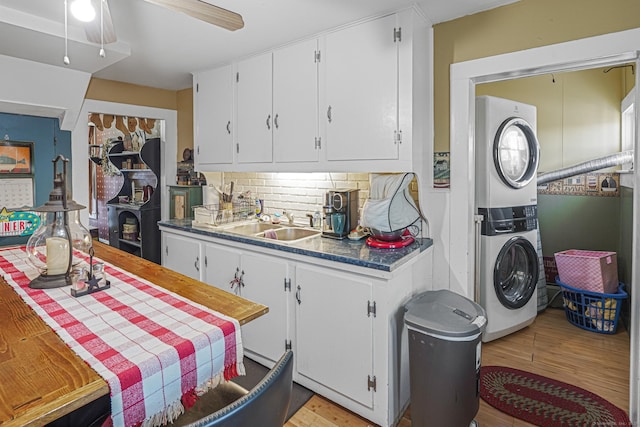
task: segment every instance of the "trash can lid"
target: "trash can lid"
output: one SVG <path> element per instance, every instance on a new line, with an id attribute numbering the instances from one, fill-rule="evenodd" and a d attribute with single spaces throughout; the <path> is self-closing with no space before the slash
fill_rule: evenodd
<path id="1" fill-rule="evenodd" d="M 461 295 L 448 290 L 426 291 L 414 297 L 405 305 L 405 323 L 409 327 L 429 335 L 436 335 L 445 339 L 446 337 L 459 338 L 474 336 L 483 332 L 486 324 L 486 314 L 484 309 L 479 305 Z"/>

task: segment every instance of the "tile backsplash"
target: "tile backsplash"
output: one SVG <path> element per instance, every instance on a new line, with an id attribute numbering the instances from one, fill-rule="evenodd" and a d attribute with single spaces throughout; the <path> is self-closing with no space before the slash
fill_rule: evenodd
<path id="1" fill-rule="evenodd" d="M 265 212 L 269 214 L 280 213 L 285 210 L 294 214 L 296 224 L 308 224 L 307 214 L 312 214 L 316 211 L 322 212 L 322 207 L 324 203 L 324 196 L 327 191 L 337 188 L 359 189 L 359 208 L 361 209 L 369 195 L 369 173 L 274 173 L 252 172 L 246 173 L 232 172 L 224 173 L 204 173 L 209 184 L 219 185 L 234 182 L 234 194 L 250 191 L 253 199 L 259 198 L 264 200 Z M 414 179 L 410 187 L 413 197 L 417 200 L 417 185 Z"/>
<path id="2" fill-rule="evenodd" d="M 285 210 L 293 214 L 296 223 L 308 224 L 307 214 L 312 214 L 316 211 L 322 212 L 325 193 L 330 189 L 339 188 L 359 189 L 359 206 L 362 207 L 369 194 L 369 174 L 363 173 L 254 173 L 226 172 L 228 173 L 215 174 L 205 173 L 208 183 L 227 183 L 234 182 L 234 194 L 250 191 L 253 199 L 259 198 L 264 200 L 264 212 L 268 214 L 281 213 Z"/>

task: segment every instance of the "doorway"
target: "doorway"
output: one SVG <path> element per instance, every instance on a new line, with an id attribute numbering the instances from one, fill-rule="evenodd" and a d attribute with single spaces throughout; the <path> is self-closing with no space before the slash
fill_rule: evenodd
<path id="1" fill-rule="evenodd" d="M 449 218 L 451 242 L 449 255 L 450 265 L 451 289 L 460 289 L 467 295 L 473 295 L 474 283 L 475 239 L 474 216 L 474 188 L 475 164 L 474 127 L 476 84 L 559 72 L 633 63 L 637 70 L 640 29 L 636 29 L 548 46 L 455 64 L 451 68 L 451 194 L 451 201 Z M 640 334 L 638 330 L 640 293 L 633 292 L 631 304 L 631 351 L 629 416 L 634 425 L 640 423 L 639 409 L 640 385 L 638 361 L 640 350 Z M 633 259 L 637 258 L 637 251 L 640 246 L 640 234 L 637 229 L 638 219 L 633 220 Z M 640 217 L 640 199 L 634 191 L 633 200 L 633 211 L 636 218 Z M 631 285 L 640 283 L 640 273 L 637 268 L 632 268 Z M 639 188 L 640 174 L 633 174 L 633 188 Z M 637 135 L 635 142 L 635 165 L 639 164 Z M 638 87 L 638 77 L 636 72 L 634 85 Z M 636 111 L 634 119 L 638 128 L 638 115 Z M 634 103 L 638 105 L 637 90 Z"/>
<path id="2" fill-rule="evenodd" d="M 122 158 L 123 153 L 142 153 L 142 147 L 147 139 L 157 138 L 164 139 L 160 131 L 164 127 L 161 122 L 151 118 L 129 117 L 111 115 L 94 112 L 88 116 L 88 138 L 90 157 L 88 163 L 90 176 L 89 199 L 89 226 L 97 229 L 99 241 L 109 244 L 110 234 L 108 211 L 108 204 L 124 189 L 128 197 L 123 202 L 138 208 L 142 205 L 143 197 L 143 188 L 148 186 L 158 190 L 158 180 L 154 173 L 149 173 L 149 169 L 139 155 L 132 155 Z M 116 164 L 110 160 L 111 152 L 118 152 Z M 126 182 L 127 188 L 123 188 Z"/>
<path id="3" fill-rule="evenodd" d="M 163 192 L 168 186 L 167 176 L 172 182 L 176 174 L 177 142 L 177 111 L 136 105 L 117 103 L 87 99 L 83 105 L 79 117 L 89 117 L 91 113 L 98 111 L 104 114 L 118 115 L 123 116 L 153 118 L 161 122 L 160 134 L 162 135 L 161 150 L 162 173 L 160 177 L 159 187 Z M 90 172 L 88 167 L 78 167 L 73 169 L 72 184 L 74 191 L 74 199 L 85 206 L 90 206 Z M 89 155 L 87 148 L 88 123 L 83 120 L 78 120 L 72 132 L 72 159 L 88 159 Z M 168 194 L 163 194 L 161 205 L 161 219 L 168 219 L 169 205 Z M 89 210 L 80 211 L 82 224 L 89 224 Z"/>
<path id="4" fill-rule="evenodd" d="M 476 96 L 488 95 L 530 105 L 536 108 L 537 136 L 540 146 L 540 160 L 538 176 L 586 162 L 596 163 L 599 158 L 634 148 L 625 146 L 625 136 L 634 134 L 632 125 L 625 131 L 625 115 L 633 114 L 633 106 L 621 105 L 632 96 L 635 79 L 634 63 L 519 78 L 476 85 Z M 546 282 L 555 284 L 554 253 L 569 249 L 579 249 L 616 252 L 620 281 L 628 285 L 631 278 L 631 232 L 631 198 L 634 190 L 625 182 L 628 174 L 619 167 L 606 169 L 572 168 L 578 172 L 567 180 L 557 180 L 537 187 L 537 213 L 544 255 L 544 263 L 548 268 Z M 548 293 L 549 298 L 556 296 L 556 306 L 562 306 L 562 300 L 557 297 L 559 288 L 553 285 Z M 547 300 L 542 280 L 538 304 L 544 304 Z M 625 302 L 622 315 L 628 331 L 628 308 Z"/>

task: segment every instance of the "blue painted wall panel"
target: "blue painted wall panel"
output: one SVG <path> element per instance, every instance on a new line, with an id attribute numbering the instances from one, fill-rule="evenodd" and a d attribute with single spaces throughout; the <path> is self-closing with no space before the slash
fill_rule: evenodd
<path id="1" fill-rule="evenodd" d="M 65 158 L 71 159 L 71 131 L 60 131 L 58 119 L 0 113 L 0 138 L 16 141 L 34 142 L 34 184 L 35 206 L 40 206 L 46 202 L 53 187 L 53 165 L 52 160 L 61 153 Z M 0 237 L 0 246 L 25 243 L 28 238 L 9 237 Z M 71 180 L 71 160 L 68 165 L 69 173 L 69 180 Z"/>

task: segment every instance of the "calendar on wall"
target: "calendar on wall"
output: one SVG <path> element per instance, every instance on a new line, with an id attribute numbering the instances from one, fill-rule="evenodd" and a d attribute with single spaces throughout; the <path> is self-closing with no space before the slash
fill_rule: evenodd
<path id="1" fill-rule="evenodd" d="M 33 155 L 34 142 L 28 142 L 4 140 L 0 142 L 0 208 L 5 207 L 8 209 L 30 208 L 34 207 L 34 184 Z"/>
<path id="2" fill-rule="evenodd" d="M 2 178 L 0 182 L 0 208 L 5 207 L 8 209 L 16 209 L 26 207 L 34 208 L 33 178 L 29 177 L 25 178 Z"/>

